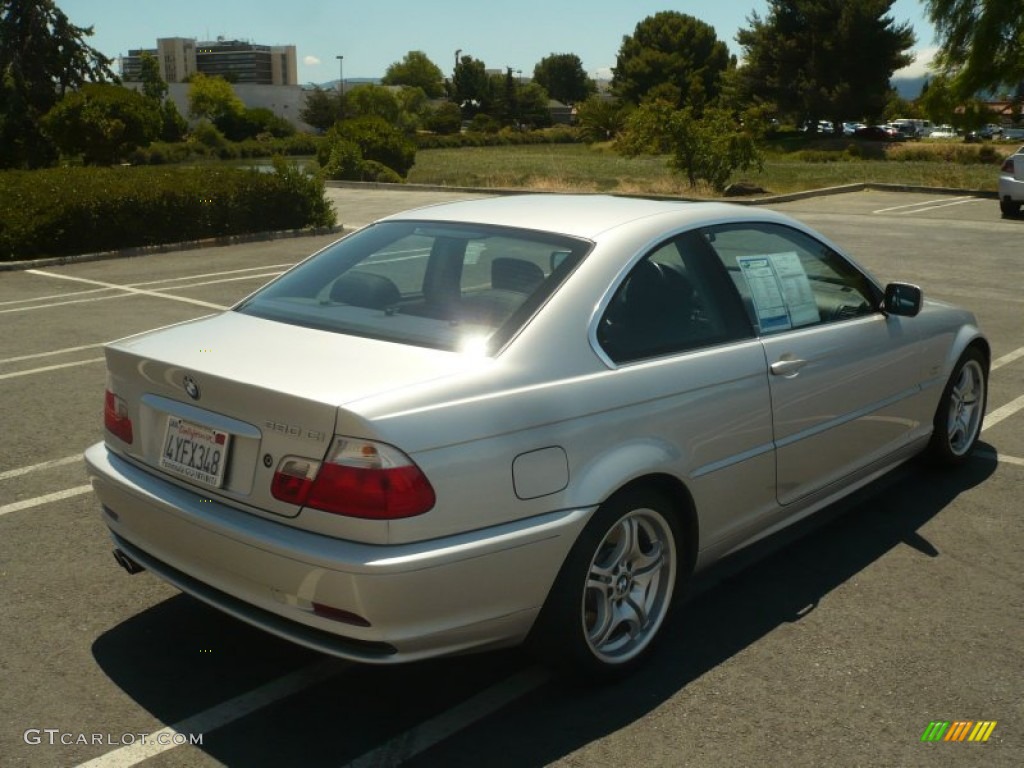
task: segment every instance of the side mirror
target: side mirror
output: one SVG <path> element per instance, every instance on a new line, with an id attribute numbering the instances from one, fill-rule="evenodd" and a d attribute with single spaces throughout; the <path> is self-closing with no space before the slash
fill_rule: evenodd
<path id="1" fill-rule="evenodd" d="M 882 309 L 885 313 L 899 316 L 914 317 L 920 312 L 923 301 L 923 293 L 920 287 L 911 283 L 889 283 L 885 289 Z"/>

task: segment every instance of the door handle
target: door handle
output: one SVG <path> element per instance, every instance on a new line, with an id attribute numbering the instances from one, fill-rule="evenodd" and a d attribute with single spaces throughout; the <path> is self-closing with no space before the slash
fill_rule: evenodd
<path id="1" fill-rule="evenodd" d="M 774 375 L 786 377 L 792 377 L 796 375 L 802 367 L 806 365 L 808 361 L 803 359 L 783 359 L 770 364 L 770 372 Z"/>

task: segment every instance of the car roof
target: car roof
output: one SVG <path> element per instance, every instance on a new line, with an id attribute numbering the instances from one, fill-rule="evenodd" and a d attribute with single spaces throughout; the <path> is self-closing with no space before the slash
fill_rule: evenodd
<path id="1" fill-rule="evenodd" d="M 407 211 L 387 217 L 383 221 L 401 220 L 459 222 L 478 224 L 491 224 L 557 233 L 592 240 L 604 232 L 654 217 L 672 215 L 674 225 L 698 224 L 732 215 L 747 208 L 732 204 L 657 200 L 607 195 L 522 194 L 437 204 Z"/>

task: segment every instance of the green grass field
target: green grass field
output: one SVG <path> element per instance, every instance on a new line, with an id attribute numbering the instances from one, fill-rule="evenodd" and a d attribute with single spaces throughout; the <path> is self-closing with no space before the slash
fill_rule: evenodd
<path id="1" fill-rule="evenodd" d="M 559 144 L 476 148 L 420 150 L 408 179 L 410 183 L 462 186 L 535 189 L 546 191 L 574 191 L 693 196 L 715 196 L 710 189 L 690 190 L 683 177 L 668 170 L 665 157 L 624 158 L 605 145 Z M 849 141 L 832 150 L 791 151 L 777 146 L 769 148 L 763 172 L 752 169 L 734 174 L 733 181 L 752 181 L 774 194 L 863 182 L 888 183 L 986 190 L 997 189 L 998 161 L 978 162 L 979 145 L 917 143 L 890 147 L 864 146 L 865 154 L 889 159 L 853 158 L 845 149 Z M 993 146 L 997 158 L 1010 153 L 1016 146 Z M 916 158 L 912 160 L 900 160 L 904 156 Z"/>

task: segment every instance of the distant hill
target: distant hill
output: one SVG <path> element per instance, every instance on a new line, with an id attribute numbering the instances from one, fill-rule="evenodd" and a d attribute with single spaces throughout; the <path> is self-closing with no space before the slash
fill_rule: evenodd
<path id="1" fill-rule="evenodd" d="M 381 78 L 350 78 L 346 77 L 345 80 L 346 91 L 358 85 L 371 84 L 380 84 Z M 338 90 L 339 86 L 339 78 L 334 80 L 314 85 L 324 90 Z"/>
<path id="2" fill-rule="evenodd" d="M 911 78 L 893 78 L 890 83 L 896 90 L 900 97 L 907 100 L 914 100 L 920 96 L 924 85 L 929 79 L 928 75 Z"/>

